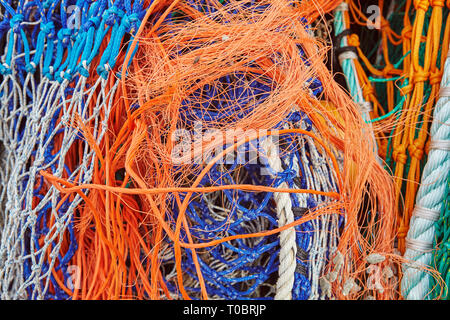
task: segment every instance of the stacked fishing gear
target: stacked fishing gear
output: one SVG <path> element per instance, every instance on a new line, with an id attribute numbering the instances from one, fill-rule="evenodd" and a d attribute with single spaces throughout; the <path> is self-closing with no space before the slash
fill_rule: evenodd
<path id="1" fill-rule="evenodd" d="M 339 59 L 350 60 L 355 69 L 350 71 L 349 66 L 342 66 L 355 100 L 369 102 L 371 114 L 370 122 L 379 129 L 375 130 L 380 156 L 386 163 L 386 169 L 392 171 L 396 185 L 396 203 L 398 212 L 397 227 L 398 250 L 410 263 L 403 263 L 401 288 L 403 298 L 408 299 L 448 298 L 448 242 L 444 231 L 448 223 L 447 213 L 449 173 L 449 109 L 445 105 L 448 98 L 448 53 L 450 38 L 449 1 L 393 1 L 389 4 L 384 1 L 376 1 L 380 15 L 373 21 L 365 15 L 365 10 L 355 1 L 346 1 L 341 4 L 335 18 L 338 25 L 345 25 L 347 29 L 340 33 L 347 42 L 349 50 L 345 56 L 341 55 Z M 374 32 L 378 34 L 379 47 L 370 46 L 365 52 L 357 33 L 366 36 Z M 438 270 L 441 278 L 436 279 L 418 267 L 425 266 Z M 363 31 L 358 30 L 358 26 L 363 26 Z"/>
<path id="2" fill-rule="evenodd" d="M 449 1 L 391 1 L 388 7 L 380 0 L 380 24 L 371 35 L 380 45 L 369 55 L 356 33 L 365 34 L 368 20 L 357 1 L 327 0 L 146 0 L 0 1 L 1 76 L 0 179 L 0 299 L 264 299 L 287 300 L 448 298 L 448 222 L 449 60 L 447 56 L 450 34 Z M 393 23 L 403 14 L 403 24 Z M 337 79 L 340 67 L 344 82 Z"/>

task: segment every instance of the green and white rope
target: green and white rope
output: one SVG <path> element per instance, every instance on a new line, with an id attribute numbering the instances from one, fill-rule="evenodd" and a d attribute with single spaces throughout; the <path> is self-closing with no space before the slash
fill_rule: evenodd
<path id="1" fill-rule="evenodd" d="M 359 82 L 357 76 L 354 60 L 358 59 L 357 55 L 353 51 L 348 51 L 342 53 L 338 56 L 339 62 L 343 70 L 350 94 L 355 102 L 362 106 L 366 106 L 371 103 L 366 101 L 363 97 L 362 90 Z M 344 11 L 348 11 L 348 6 L 346 2 L 342 2 L 335 10 L 334 27 L 335 35 L 337 36 L 345 30 L 345 24 Z M 368 114 L 371 108 L 363 108 L 362 113 L 364 120 L 369 121 L 371 116 Z M 348 44 L 346 37 L 343 37 L 341 43 L 337 46 L 347 46 Z"/>
<path id="2" fill-rule="evenodd" d="M 431 298 L 430 291 L 432 284 L 432 279 L 430 275 L 419 268 L 432 265 L 435 247 L 433 242 L 437 232 L 436 225 L 445 204 L 446 190 L 450 168 L 450 53 L 446 60 L 441 85 L 440 95 L 434 110 L 433 119 L 430 131 L 431 138 L 428 158 L 423 171 L 421 183 L 416 198 L 416 203 L 411 220 L 406 242 L 406 249 L 404 257 L 415 262 L 403 264 L 402 294 L 405 299 L 412 300 L 421 300 Z"/>
<path id="3" fill-rule="evenodd" d="M 365 100 L 363 96 L 363 91 L 357 76 L 356 66 L 354 60 L 358 60 L 358 56 L 352 51 L 347 51 L 341 53 L 338 57 L 340 65 L 343 71 L 350 94 L 354 102 L 360 106 L 360 112 L 363 119 L 368 125 L 370 128 L 369 134 L 374 143 L 376 149 L 375 137 L 372 129 L 371 122 L 370 113 L 372 109 L 372 106 L 370 102 Z M 345 30 L 345 17 L 344 12 L 348 10 L 348 5 L 346 2 L 342 2 L 335 10 L 334 25 L 334 32 L 336 37 Z M 348 42 L 345 36 L 344 36 L 339 44 L 335 44 L 344 47 L 348 45 Z"/>

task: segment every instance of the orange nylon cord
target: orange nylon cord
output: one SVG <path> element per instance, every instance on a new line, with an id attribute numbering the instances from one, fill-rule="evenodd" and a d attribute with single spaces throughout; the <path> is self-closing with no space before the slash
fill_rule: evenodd
<path id="1" fill-rule="evenodd" d="M 392 138 L 395 167 L 396 198 L 395 202 L 398 206 L 397 228 L 398 232 L 398 248 L 402 254 L 405 249 L 405 241 L 420 179 L 420 170 L 427 140 L 432 111 L 437 99 L 442 72 L 437 66 L 443 65 L 448 48 L 450 33 L 450 21 L 448 17 L 445 23 L 442 18 L 445 1 L 431 1 L 425 0 L 415 1 L 407 0 L 405 4 L 403 23 L 403 30 L 400 36 L 391 30 L 388 23 L 384 17 L 380 17 L 381 23 L 381 46 L 383 57 L 386 67 L 382 70 L 375 69 L 359 47 L 357 35 L 348 36 L 349 45 L 357 47 L 359 57 L 369 72 L 376 76 L 387 77 L 396 75 L 408 80 L 409 84 L 399 90 L 406 99 L 399 118 L 395 122 L 396 127 Z M 367 76 L 359 62 L 355 61 L 359 81 L 366 87 L 364 97 L 374 105 L 374 117 L 381 116 L 378 102 Z M 395 46 L 402 44 L 404 57 L 403 70 L 394 70 L 389 59 L 388 41 Z M 392 119 L 386 119 L 377 126 L 383 131 L 376 130 L 381 156 L 385 158 L 388 137 L 383 132 L 392 127 Z M 352 18 L 351 22 L 363 26 L 368 26 L 369 20 L 359 8 L 358 1 L 348 0 L 349 7 Z M 387 107 L 390 112 L 394 105 L 394 82 L 387 82 Z M 424 23 L 430 7 L 431 12 L 428 30 L 424 36 Z M 424 104 L 425 90 L 426 83 L 431 87 L 428 99 Z M 408 15 L 414 5 L 415 19 L 412 25 Z M 424 60 L 420 60 L 421 45 L 425 47 Z M 379 6 L 381 12 L 385 1 L 379 0 Z M 440 52 L 440 61 L 437 60 Z M 345 27 L 350 28 L 350 24 Z"/>

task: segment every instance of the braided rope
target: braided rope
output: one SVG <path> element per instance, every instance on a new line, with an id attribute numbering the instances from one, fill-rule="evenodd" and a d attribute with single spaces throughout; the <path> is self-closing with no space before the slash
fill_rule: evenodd
<path id="1" fill-rule="evenodd" d="M 436 232 L 435 224 L 443 207 L 446 193 L 446 186 L 450 169 L 450 154 L 448 148 L 438 148 L 439 144 L 430 149 L 427 162 L 423 171 L 421 184 L 417 193 L 416 204 L 412 218 L 406 241 L 406 249 L 404 257 L 412 260 L 421 265 L 429 265 L 432 263 L 433 251 L 433 242 Z M 404 273 L 402 281 L 402 293 L 405 299 L 415 300 L 428 298 L 430 288 L 431 278 L 427 273 L 416 269 L 409 264 L 403 264 Z M 432 141 L 450 141 L 450 96 L 441 94 L 434 110 L 434 116 L 430 132 Z M 442 89 L 450 87 L 450 57 L 448 56 L 445 65 L 441 84 Z"/>
<path id="2" fill-rule="evenodd" d="M 279 276 L 276 285 L 276 289 L 275 300 L 288 300 L 292 299 L 292 291 L 295 279 L 296 259 L 297 250 L 296 243 L 296 233 L 294 227 L 281 232 L 279 236 L 280 240 L 280 250 L 279 259 L 280 263 L 278 272 Z M 274 197 L 276 204 L 276 209 L 279 227 L 281 227 L 294 221 L 294 217 L 290 195 L 286 193 L 274 193 Z M 278 154 L 277 146 L 269 139 L 265 139 L 261 144 L 266 153 L 269 166 L 276 172 L 282 172 L 283 170 L 281 160 Z M 280 184 L 279 188 L 289 188 L 288 183 L 284 182 Z"/>

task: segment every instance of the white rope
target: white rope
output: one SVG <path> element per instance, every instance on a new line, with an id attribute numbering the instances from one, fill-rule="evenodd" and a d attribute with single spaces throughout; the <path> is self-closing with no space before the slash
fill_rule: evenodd
<path id="1" fill-rule="evenodd" d="M 326 298 L 319 293 L 325 289 L 321 288 L 321 280 L 327 264 L 327 255 L 334 253 L 337 249 L 339 233 L 339 215 L 332 215 L 324 215 L 311 221 L 314 229 L 309 246 L 306 250 L 308 254 L 308 276 L 311 287 L 310 299 Z M 318 190 L 326 192 L 337 191 L 336 179 L 335 175 L 331 170 L 331 164 L 328 158 L 318 151 L 313 139 L 307 136 L 298 136 L 299 158 L 294 156 L 292 169 L 299 175 L 299 163 L 301 161 L 308 189 Z M 279 278 L 276 284 L 275 300 L 284 300 L 291 299 L 295 277 L 297 248 L 295 227 L 280 233 L 280 257 Z M 274 193 L 278 221 L 280 227 L 294 221 L 291 198 L 288 193 Z M 283 171 L 282 163 L 278 153 L 277 147 L 269 137 L 261 142 L 261 146 L 267 158 L 267 163 L 273 171 L 273 176 Z M 301 207 L 307 207 L 307 198 L 309 194 L 296 194 L 298 202 Z M 311 195 L 316 202 L 318 206 L 332 200 L 318 195 Z M 280 184 L 279 188 L 289 188 L 286 182 Z M 300 122 L 300 126 L 304 126 L 304 122 Z M 293 188 L 297 188 L 296 183 Z"/>
<path id="2" fill-rule="evenodd" d="M 413 211 L 412 216 L 418 217 L 422 219 L 430 220 L 430 221 L 434 222 L 438 221 L 440 216 L 440 212 L 439 211 L 426 208 L 423 207 L 419 205 L 416 205 Z"/>
<path id="3" fill-rule="evenodd" d="M 413 239 L 411 239 L 407 237 L 405 240 L 407 248 L 421 253 L 426 253 L 432 250 L 433 248 L 433 243 L 428 241 L 424 241 Z"/>
<path id="4" fill-rule="evenodd" d="M 430 142 L 429 150 L 430 148 L 430 150 L 434 149 L 444 151 L 450 151 L 450 140 L 434 140 L 433 138 Z"/>
<path id="5" fill-rule="evenodd" d="M 345 2 L 341 2 L 335 9 L 336 12 L 341 12 L 348 11 L 348 4 Z"/>
<path id="6" fill-rule="evenodd" d="M 450 87 L 441 87 L 439 94 L 440 99 L 442 97 L 450 97 Z"/>
<path id="7" fill-rule="evenodd" d="M 297 248 L 296 245 L 296 235 L 295 228 L 293 227 L 280 232 L 279 236 L 280 240 L 279 271 L 278 269 L 279 277 L 276 284 L 276 289 L 275 300 L 292 300 L 292 291 L 295 279 L 296 261 Z M 294 215 L 292 209 L 292 205 L 289 193 L 274 193 L 274 197 L 276 205 L 276 209 L 279 228 L 294 221 Z M 261 141 L 261 146 L 266 154 L 268 163 L 271 169 L 276 173 L 283 171 L 281 160 L 278 154 L 277 147 L 270 137 Z M 288 183 L 284 182 L 280 184 L 279 188 L 289 188 Z"/>
<path id="8" fill-rule="evenodd" d="M 365 113 L 369 113 L 373 111 L 373 107 L 371 102 L 365 101 L 359 103 L 358 104 L 360 107 L 361 112 Z"/>
<path id="9" fill-rule="evenodd" d="M 338 57 L 339 61 L 341 65 L 343 64 L 345 60 L 353 60 L 358 59 L 358 57 L 355 52 L 351 51 L 345 51 L 341 53 L 340 53 Z"/>

